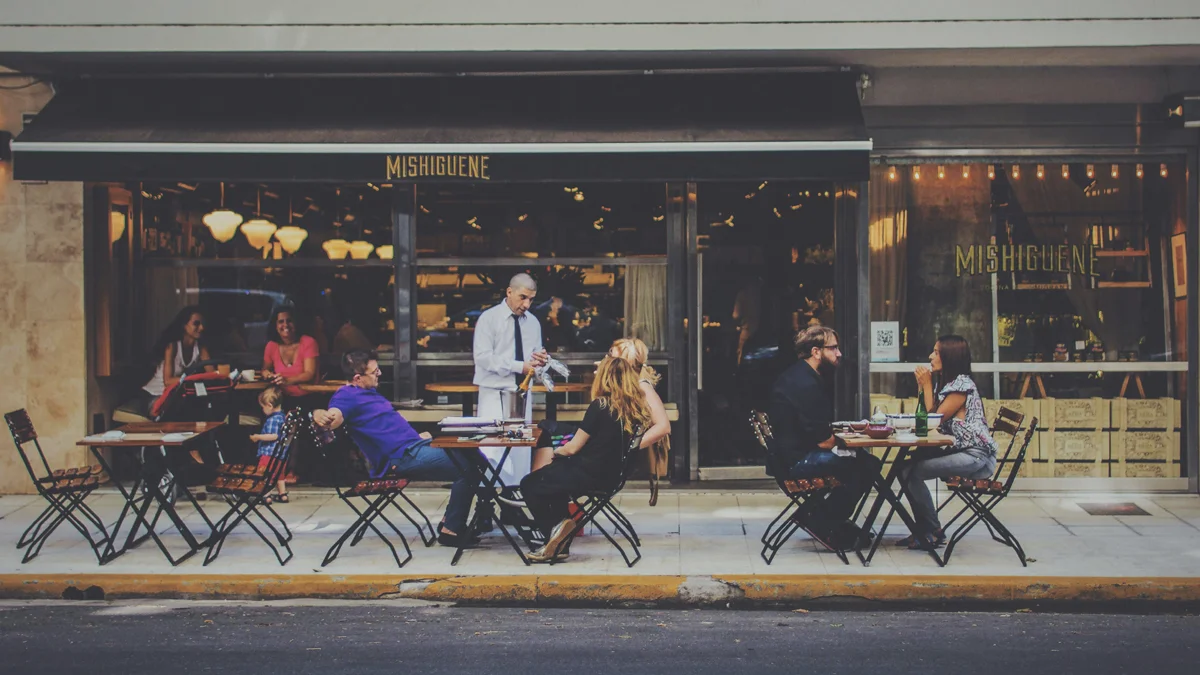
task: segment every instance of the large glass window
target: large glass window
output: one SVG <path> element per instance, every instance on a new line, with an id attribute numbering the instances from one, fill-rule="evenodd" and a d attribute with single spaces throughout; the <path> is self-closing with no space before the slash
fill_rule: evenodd
<path id="1" fill-rule="evenodd" d="M 899 362 L 872 364 L 872 403 L 899 411 L 911 405 L 916 389 L 911 366 L 925 361 L 939 335 L 959 334 L 969 341 L 975 366 L 975 378 L 991 420 L 1000 404 L 1021 410 L 1043 430 L 1032 442 L 1026 474 L 1032 477 L 1174 477 L 1180 475 L 1186 378 L 1186 248 L 1181 245 L 1187 216 L 1185 171 L 1182 162 L 1124 162 L 1024 160 L 1013 163 L 880 165 L 872 170 L 870 230 L 871 321 L 898 324 Z"/>

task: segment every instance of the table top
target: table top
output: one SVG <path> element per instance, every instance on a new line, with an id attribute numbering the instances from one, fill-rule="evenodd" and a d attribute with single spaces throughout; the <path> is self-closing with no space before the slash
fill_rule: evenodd
<path id="1" fill-rule="evenodd" d="M 348 383 L 344 380 L 327 380 L 317 384 L 310 384 L 292 385 L 307 393 L 333 393 Z M 256 381 L 252 382 L 240 382 L 235 389 L 251 391 L 260 391 L 266 389 L 271 384 L 264 381 Z"/>
<path id="2" fill-rule="evenodd" d="M 160 446 L 177 447 L 185 444 L 224 425 L 224 422 L 136 422 L 119 427 L 125 434 L 124 438 L 109 440 L 92 437 L 84 438 L 77 442 L 78 446 L 110 447 L 123 447 Z M 162 439 L 165 434 L 179 433 L 192 432 L 193 436 L 176 441 L 164 442 Z"/>
<path id="3" fill-rule="evenodd" d="M 955 438 L 951 436 L 931 431 L 926 438 L 919 438 L 915 441 L 898 441 L 894 435 L 884 439 L 873 439 L 864 435 L 857 437 L 852 434 L 835 434 L 840 446 L 848 449 L 857 448 L 915 447 L 941 447 L 953 444 Z"/>
<path id="4" fill-rule="evenodd" d="M 478 393 L 479 386 L 468 382 L 433 382 L 425 385 L 426 391 L 437 393 Z M 581 383 L 555 383 L 554 393 L 579 393 L 591 391 L 591 384 Z M 546 392 L 544 385 L 533 385 L 533 392 Z"/>
<path id="5" fill-rule="evenodd" d="M 516 439 L 504 438 L 496 436 L 490 436 L 484 439 L 476 441 L 464 441 L 457 435 L 452 436 L 446 435 L 435 437 L 431 443 L 432 447 L 444 449 L 472 449 L 484 447 L 531 447 L 536 445 L 542 431 L 539 427 L 534 427 L 532 438 Z"/>

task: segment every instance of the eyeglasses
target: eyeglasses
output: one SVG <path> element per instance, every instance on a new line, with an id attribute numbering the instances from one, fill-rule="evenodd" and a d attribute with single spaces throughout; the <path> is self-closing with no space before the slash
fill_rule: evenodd
<path id="1" fill-rule="evenodd" d="M 834 344 L 836 345 L 821 347 L 824 349 L 833 350 L 837 350 L 839 349 L 839 345 Z"/>
<path id="2" fill-rule="evenodd" d="M 369 372 L 358 374 L 364 377 L 369 376 L 373 376 L 378 377 L 382 376 L 382 369 L 376 368 L 373 372 Z"/>

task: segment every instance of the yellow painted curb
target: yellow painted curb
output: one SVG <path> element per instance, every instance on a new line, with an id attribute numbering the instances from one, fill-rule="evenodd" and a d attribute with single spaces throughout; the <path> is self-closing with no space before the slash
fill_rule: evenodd
<path id="1" fill-rule="evenodd" d="M 156 575 L 82 573 L 78 574 L 0 575 L 0 598 L 19 599 L 60 598 L 69 586 L 81 590 L 95 585 L 104 591 L 104 598 L 276 599 L 293 598 L 361 599 L 402 598 L 485 604 L 614 604 L 634 602 L 668 605 L 767 605 L 842 598 L 887 602 L 1155 602 L 1200 603 L 1200 578 L 1150 578 L 965 576 L 917 577 L 912 576 L 738 575 L 698 576 L 584 575 L 460 576 L 438 575 Z"/>

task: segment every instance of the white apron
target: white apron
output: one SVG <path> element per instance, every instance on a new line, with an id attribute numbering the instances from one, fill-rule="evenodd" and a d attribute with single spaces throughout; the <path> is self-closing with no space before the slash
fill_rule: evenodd
<path id="1" fill-rule="evenodd" d="M 522 478 L 530 473 L 531 467 L 532 448 L 524 447 L 513 447 L 509 453 L 501 473 L 501 480 L 505 486 L 517 487 Z M 476 415 L 480 417 L 502 419 L 508 415 L 502 403 L 500 390 L 480 387 L 478 394 L 478 401 Z M 503 447 L 491 448 L 484 447 L 480 450 L 489 460 L 494 468 L 505 452 Z M 525 423 L 532 423 L 533 397 L 531 393 L 526 398 Z"/>

